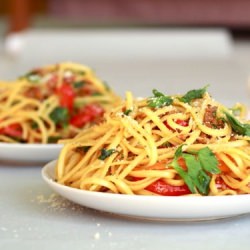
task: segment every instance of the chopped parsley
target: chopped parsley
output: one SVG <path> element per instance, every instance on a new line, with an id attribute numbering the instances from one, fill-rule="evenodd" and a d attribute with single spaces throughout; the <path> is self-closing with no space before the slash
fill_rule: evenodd
<path id="1" fill-rule="evenodd" d="M 179 98 L 179 100 L 185 103 L 189 103 L 193 100 L 195 99 L 199 99 L 203 97 L 203 96 L 207 90 L 208 85 L 204 87 L 204 88 L 192 90 L 188 91 L 186 94 Z"/>
<path id="2" fill-rule="evenodd" d="M 173 102 L 173 101 L 172 97 L 165 95 L 157 90 L 156 89 L 152 89 L 154 90 L 152 91 L 154 95 L 154 96 L 149 98 L 148 101 L 148 106 L 154 108 L 160 108 L 162 107 L 171 105 Z"/>
<path id="3" fill-rule="evenodd" d="M 85 82 L 83 81 L 77 81 L 73 83 L 73 87 L 77 89 L 78 89 L 84 86 L 85 84 Z"/>
<path id="4" fill-rule="evenodd" d="M 41 76 L 37 70 L 34 70 L 29 72 L 23 76 L 20 77 L 23 78 L 24 78 L 28 80 L 28 81 L 33 83 L 37 83 L 41 80 Z"/>
<path id="5" fill-rule="evenodd" d="M 224 113 L 226 117 L 226 119 L 231 126 L 234 132 L 240 135 L 246 136 L 250 136 L 250 124 L 246 124 L 242 123 L 233 116 L 233 115 L 226 111 L 224 111 Z"/>
<path id="6" fill-rule="evenodd" d="M 132 111 L 132 109 L 128 109 L 123 112 L 124 114 L 124 115 L 128 116 Z"/>
<path id="7" fill-rule="evenodd" d="M 111 155 L 117 151 L 114 149 L 104 149 L 104 147 L 101 151 L 101 155 L 97 158 L 101 160 L 104 160 Z"/>
<path id="8" fill-rule="evenodd" d="M 59 136 L 52 136 L 48 137 L 48 143 L 58 143 L 56 142 L 62 138 L 63 137 Z"/>
<path id="9" fill-rule="evenodd" d="M 34 129 L 38 129 L 39 126 L 38 125 L 35 121 L 32 121 L 31 124 L 31 128 Z"/>
<path id="10" fill-rule="evenodd" d="M 62 125 L 62 127 L 64 127 L 68 126 L 69 118 L 69 113 L 67 109 L 62 107 L 57 107 L 50 113 L 50 117 L 56 125 Z"/>
<path id="11" fill-rule="evenodd" d="M 220 169 L 218 167 L 218 161 L 216 157 L 212 151 L 207 147 L 199 150 L 193 154 L 189 153 L 182 153 L 182 145 L 176 150 L 174 159 L 169 165 L 174 167 L 174 168 L 183 179 L 189 188 L 192 193 L 199 193 L 203 195 L 208 195 L 209 191 L 209 186 L 211 179 L 210 174 L 216 174 L 220 173 Z M 178 160 L 181 158 L 183 158 L 188 169 L 186 170 L 181 166 L 179 165 Z"/>

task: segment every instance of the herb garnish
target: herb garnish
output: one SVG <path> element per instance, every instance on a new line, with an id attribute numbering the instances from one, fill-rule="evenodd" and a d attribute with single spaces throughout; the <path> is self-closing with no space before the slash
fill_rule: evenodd
<path id="1" fill-rule="evenodd" d="M 62 107 L 56 107 L 50 114 L 50 118 L 53 120 L 56 125 L 63 125 L 61 126 L 66 127 L 68 125 L 69 119 L 69 113 L 67 109 Z"/>
<path id="2" fill-rule="evenodd" d="M 34 70 L 29 72 L 23 76 L 19 77 L 22 78 L 24 78 L 28 80 L 30 82 L 36 83 L 40 81 L 41 80 L 41 76 L 37 70 Z"/>
<path id="3" fill-rule="evenodd" d="M 148 106 L 154 108 L 160 108 L 164 106 L 168 106 L 172 104 L 173 102 L 173 101 L 172 97 L 164 95 L 164 94 L 155 89 L 152 90 L 154 91 L 152 91 L 154 95 L 154 96 L 149 98 L 148 101 Z"/>
<path id="4" fill-rule="evenodd" d="M 250 124 L 246 124 L 242 123 L 236 119 L 233 115 L 226 111 L 224 111 L 224 113 L 226 116 L 226 118 L 229 123 L 232 127 L 233 131 L 238 134 L 246 136 L 250 136 Z"/>
<path id="5" fill-rule="evenodd" d="M 192 90 L 188 91 L 185 95 L 179 98 L 179 100 L 185 103 L 190 103 L 192 100 L 202 98 L 204 94 L 207 90 L 208 85 L 204 87 L 204 88 Z"/>
<path id="6" fill-rule="evenodd" d="M 48 143 L 58 143 L 56 142 L 62 138 L 63 137 L 59 136 L 52 136 L 48 137 Z"/>
<path id="7" fill-rule="evenodd" d="M 82 87 L 86 84 L 85 83 L 84 81 L 77 81 L 73 83 L 73 87 L 77 89 Z"/>
<path id="8" fill-rule="evenodd" d="M 132 111 L 132 109 L 128 109 L 123 112 L 124 114 L 124 115 L 128 116 Z"/>
<path id="9" fill-rule="evenodd" d="M 174 168 L 179 174 L 187 185 L 192 193 L 200 193 L 203 195 L 207 195 L 209 191 L 209 186 L 211 179 L 208 173 L 215 174 L 221 173 L 218 167 L 218 162 L 216 157 L 212 151 L 207 147 L 199 150 L 193 154 L 187 153 L 183 153 L 182 150 L 183 145 L 176 150 L 174 159 L 169 165 L 174 167 Z M 179 165 L 178 160 L 181 158 L 183 158 L 187 167 L 187 170 L 185 170 Z"/>
<path id="10" fill-rule="evenodd" d="M 34 129 L 38 129 L 39 128 L 38 124 L 34 121 L 32 121 L 31 124 L 31 128 Z"/>
<path id="11" fill-rule="evenodd" d="M 103 149 L 105 148 L 101 149 L 101 154 L 98 158 L 98 159 L 103 160 L 104 160 L 111 155 L 117 151 L 114 149 Z"/>

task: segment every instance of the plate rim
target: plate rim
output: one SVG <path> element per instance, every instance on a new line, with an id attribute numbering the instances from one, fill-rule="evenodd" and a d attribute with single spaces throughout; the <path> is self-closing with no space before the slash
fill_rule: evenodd
<path id="1" fill-rule="evenodd" d="M 57 193 L 63 197 L 81 205 L 87 207 L 101 211 L 110 212 L 116 214 L 124 215 L 128 215 L 134 217 L 144 217 L 146 216 L 135 214 L 131 213 L 127 214 L 123 212 L 117 212 L 106 208 L 102 209 L 97 206 L 91 206 L 85 203 L 84 204 L 66 196 L 65 197 L 65 193 L 78 196 L 82 196 L 83 199 L 89 199 L 90 196 L 92 199 L 96 199 L 107 200 L 109 204 L 109 201 L 120 203 L 118 202 L 131 202 L 132 205 L 144 205 L 148 202 L 155 202 L 155 205 L 160 204 L 167 208 L 172 208 L 176 206 L 183 206 L 185 203 L 186 205 L 185 209 L 190 210 L 191 207 L 194 206 L 194 211 L 198 211 L 199 207 L 202 208 L 208 206 L 208 210 L 211 209 L 212 205 L 216 207 L 221 206 L 226 207 L 233 204 L 232 209 L 238 208 L 245 203 L 249 204 L 245 212 L 230 212 L 231 209 L 227 209 L 227 213 L 223 214 L 214 212 L 216 215 L 212 214 L 210 215 L 202 212 L 200 213 L 204 215 L 195 215 L 193 214 L 187 215 L 189 212 L 184 213 L 180 212 L 181 208 L 177 207 L 177 214 L 183 214 L 180 217 L 171 215 L 155 216 L 161 219 L 168 220 L 182 220 L 180 221 L 189 220 L 206 220 L 217 219 L 227 217 L 237 216 L 243 214 L 250 213 L 250 194 L 239 195 L 223 196 L 184 196 L 180 197 L 176 196 L 157 196 L 131 195 L 119 194 L 105 193 L 78 189 L 66 186 L 58 183 L 54 180 L 54 176 L 52 176 L 47 172 L 56 170 L 55 169 L 56 160 L 55 160 L 48 163 L 42 168 L 41 172 L 43 180 Z M 150 216 L 146 215 L 147 219 Z"/>

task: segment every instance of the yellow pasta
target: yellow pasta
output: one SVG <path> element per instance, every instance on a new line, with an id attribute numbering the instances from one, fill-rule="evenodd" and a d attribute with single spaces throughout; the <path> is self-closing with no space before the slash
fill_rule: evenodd
<path id="1" fill-rule="evenodd" d="M 83 65 L 72 63 L 61 63 L 38 68 L 33 70 L 13 82 L 0 82 L 0 141 L 11 143 L 52 143 L 64 138 L 72 138 L 84 128 L 88 127 L 101 121 L 104 112 L 115 106 L 120 102 L 120 98 L 103 82 L 95 75 L 92 69 Z"/>
<path id="2" fill-rule="evenodd" d="M 221 104 L 212 99 L 205 87 L 197 90 L 192 90 L 183 95 L 167 96 L 155 90 L 153 92 L 154 96 L 139 100 L 134 98 L 130 92 L 126 93 L 126 100 L 105 114 L 103 122 L 90 128 L 85 129 L 74 138 L 60 141 L 65 145 L 57 161 L 56 172 L 57 182 L 75 188 L 92 191 L 140 195 L 164 195 L 169 196 L 192 195 L 223 195 L 250 194 L 250 123 L 243 120 L 243 115 L 225 107 Z M 237 110 L 240 106 L 238 103 Z"/>

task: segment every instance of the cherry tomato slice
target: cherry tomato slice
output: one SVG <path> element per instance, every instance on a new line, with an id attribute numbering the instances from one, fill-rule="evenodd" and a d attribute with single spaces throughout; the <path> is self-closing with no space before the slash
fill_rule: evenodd
<path id="1" fill-rule="evenodd" d="M 88 104 L 90 105 L 86 105 L 84 109 L 84 112 L 87 114 L 92 116 L 93 117 L 98 117 L 103 115 L 104 114 L 104 110 L 100 105 L 94 104 Z"/>
<path id="2" fill-rule="evenodd" d="M 177 119 L 176 122 L 177 124 L 182 126 L 187 127 L 188 125 L 188 121 L 179 119 Z M 166 120 L 164 123 L 164 124 L 169 130 L 174 131 L 174 130 L 167 122 Z"/>
<path id="3" fill-rule="evenodd" d="M 92 119 L 93 118 L 89 115 L 84 114 L 86 113 L 80 113 L 74 116 L 70 119 L 70 124 L 76 127 L 80 128 L 84 126 L 85 124 L 89 123 Z"/>
<path id="4" fill-rule="evenodd" d="M 177 119 L 176 122 L 177 124 L 182 126 L 187 127 L 188 125 L 188 121 L 179 119 Z"/>
<path id="5" fill-rule="evenodd" d="M 218 161 L 218 167 L 223 173 L 227 173 L 231 172 L 230 168 L 224 163 L 225 162 L 221 160 L 218 154 L 216 154 L 216 157 Z M 231 157 L 229 156 L 228 156 L 229 158 Z"/>
<path id="6" fill-rule="evenodd" d="M 158 180 L 146 187 L 146 190 L 150 191 L 157 194 L 164 196 L 179 196 L 184 195 L 191 194 L 191 193 L 187 185 L 185 184 L 181 186 L 173 186 L 160 179 L 161 180 Z"/>
<path id="7" fill-rule="evenodd" d="M 102 117 L 104 112 L 103 108 L 100 106 L 96 104 L 91 104 L 87 105 L 77 114 L 71 118 L 70 123 L 72 125 L 79 128 L 82 127 L 88 123 L 93 121 L 99 117 Z"/>
<path id="8" fill-rule="evenodd" d="M 170 126 L 167 122 L 166 120 L 164 123 L 164 124 L 169 130 L 173 131 L 175 130 L 171 127 Z"/>
<path id="9" fill-rule="evenodd" d="M 69 84 L 68 83 L 64 83 L 57 89 L 57 93 L 59 97 L 60 101 L 60 106 L 66 108 L 70 111 L 73 109 L 74 99 L 75 96 L 73 87 Z"/>
<path id="10" fill-rule="evenodd" d="M 22 135 L 22 129 L 20 125 L 15 123 L 16 124 L 12 124 L 7 126 L 0 129 L 0 134 L 3 134 L 8 136 L 17 137 L 21 137 Z"/>
<path id="11" fill-rule="evenodd" d="M 220 176 L 217 176 L 215 180 L 216 187 L 221 190 L 231 189 L 232 190 L 237 190 L 227 185 L 224 181 Z"/>

